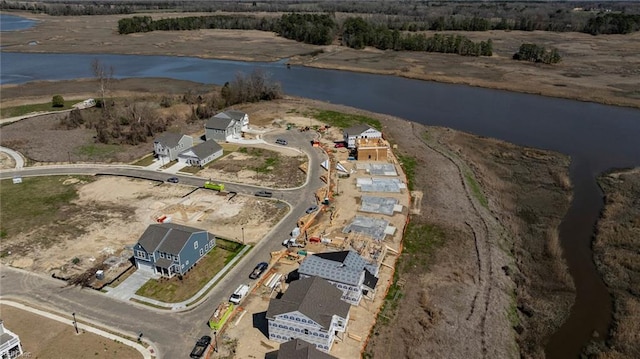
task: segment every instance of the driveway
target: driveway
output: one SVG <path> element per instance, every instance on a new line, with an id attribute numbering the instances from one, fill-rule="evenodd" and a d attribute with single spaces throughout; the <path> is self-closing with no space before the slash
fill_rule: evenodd
<path id="1" fill-rule="evenodd" d="M 137 270 L 115 288 L 105 288 L 108 290 L 106 295 L 123 301 L 127 301 L 134 296 L 137 291 L 141 287 L 150 279 L 155 278 L 159 278 L 159 275 L 154 274 L 152 270 L 142 268 Z"/>

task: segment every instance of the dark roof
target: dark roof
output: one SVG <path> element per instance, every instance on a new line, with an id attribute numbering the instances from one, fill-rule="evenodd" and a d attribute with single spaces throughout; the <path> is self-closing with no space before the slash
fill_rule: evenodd
<path id="1" fill-rule="evenodd" d="M 361 134 L 367 130 L 372 128 L 371 126 L 364 124 L 360 124 L 352 126 L 346 129 L 344 129 L 344 131 L 347 135 L 348 136 L 356 136 Z"/>
<path id="2" fill-rule="evenodd" d="M 208 140 L 195 146 L 190 149 L 200 160 L 204 160 L 207 157 L 223 149 L 218 143 L 212 140 Z"/>
<path id="3" fill-rule="evenodd" d="M 300 339 L 294 339 L 280 345 L 278 352 L 277 359 L 335 359 L 337 358 L 319 350 L 312 344 Z"/>
<path id="4" fill-rule="evenodd" d="M 14 336 L 6 332 L 0 335 L 0 345 L 3 345 L 13 339 L 14 339 Z"/>
<path id="5" fill-rule="evenodd" d="M 272 299 L 269 304 L 266 316 L 268 318 L 274 318 L 278 315 L 297 311 L 311 319 L 320 325 L 327 331 L 330 327 L 332 316 L 336 315 L 343 318 L 347 318 L 351 304 L 341 300 L 342 295 L 342 291 L 333 286 L 325 279 L 318 277 L 309 277 L 291 283 L 286 291 L 280 299 Z"/>
<path id="6" fill-rule="evenodd" d="M 169 269 L 170 265 L 174 262 L 173 261 L 166 258 L 160 258 L 155 261 L 155 265 L 160 267 L 162 268 Z"/>
<path id="7" fill-rule="evenodd" d="M 160 224 L 151 224 L 137 242 L 149 253 L 155 252 L 156 250 L 174 255 L 178 255 L 192 234 L 196 233 L 205 232 L 204 230 L 172 223 L 164 223 Z M 209 238 L 212 238 L 212 234 L 208 234 Z"/>
<path id="8" fill-rule="evenodd" d="M 169 132 L 165 132 L 154 140 L 154 142 L 159 143 L 165 146 L 166 147 L 175 147 L 177 146 L 184 135 L 182 134 Z"/>
<path id="9" fill-rule="evenodd" d="M 368 270 L 365 269 L 365 277 L 363 283 L 363 285 L 373 290 L 376 286 L 379 279 L 375 276 Z"/>
<path id="10" fill-rule="evenodd" d="M 318 253 L 314 254 L 315 256 L 332 261 L 344 263 L 346 259 L 350 252 L 351 251 L 339 251 L 335 252 L 328 252 Z"/>

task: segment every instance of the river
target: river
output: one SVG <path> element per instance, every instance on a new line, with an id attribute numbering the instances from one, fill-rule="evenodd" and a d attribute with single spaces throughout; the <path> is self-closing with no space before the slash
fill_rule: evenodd
<path id="1" fill-rule="evenodd" d="M 549 358 L 575 358 L 596 331 L 601 339 L 606 337 L 611 320 L 612 303 L 608 292 L 593 263 L 591 248 L 593 229 L 603 205 L 602 196 L 595 179 L 598 174 L 610 168 L 640 166 L 640 110 L 466 86 L 436 83 L 388 76 L 298 67 L 287 68 L 281 63 L 254 63 L 162 56 L 62 54 L 26 54 L 1 52 L 0 84 L 16 84 L 38 80 L 60 80 L 92 77 L 90 63 L 95 58 L 114 69 L 116 78 L 137 77 L 161 77 L 219 84 L 232 80 L 236 73 L 262 69 L 280 82 L 286 94 L 336 103 L 403 118 L 423 124 L 449 127 L 526 146 L 553 150 L 570 155 L 572 159 L 570 173 L 574 188 L 574 200 L 560 228 L 561 241 L 571 274 L 576 284 L 577 296 L 569 318 L 551 339 L 546 351 Z"/>

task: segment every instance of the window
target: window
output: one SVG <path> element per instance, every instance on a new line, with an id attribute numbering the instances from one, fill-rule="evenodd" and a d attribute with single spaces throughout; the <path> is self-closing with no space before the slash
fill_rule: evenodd
<path id="1" fill-rule="evenodd" d="M 209 245 L 207 244 L 205 244 L 205 250 L 208 251 L 209 249 Z"/>
<path id="2" fill-rule="evenodd" d="M 305 335 L 309 335 L 309 330 L 308 329 L 304 329 L 304 333 Z"/>
<path id="3" fill-rule="evenodd" d="M 164 258 L 164 253 L 160 252 L 160 258 Z"/>
<path id="4" fill-rule="evenodd" d="M 201 257 L 204 253 L 204 249 L 200 249 L 200 255 Z"/>
<path id="5" fill-rule="evenodd" d="M 196 242 L 198 241 L 194 242 L 194 249 L 198 249 L 198 242 Z"/>

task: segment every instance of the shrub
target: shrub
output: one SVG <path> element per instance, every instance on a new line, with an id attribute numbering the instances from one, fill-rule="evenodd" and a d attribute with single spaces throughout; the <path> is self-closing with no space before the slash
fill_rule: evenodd
<path id="1" fill-rule="evenodd" d="M 54 95 L 52 99 L 52 107 L 64 107 L 65 103 L 64 98 L 60 95 Z"/>

